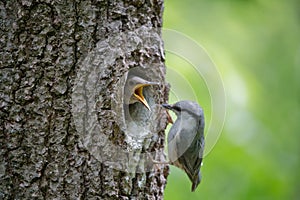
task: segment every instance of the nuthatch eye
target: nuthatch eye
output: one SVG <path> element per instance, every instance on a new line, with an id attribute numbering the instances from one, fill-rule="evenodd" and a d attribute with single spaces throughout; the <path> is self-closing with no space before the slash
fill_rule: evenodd
<path id="1" fill-rule="evenodd" d="M 138 76 L 133 75 L 129 75 L 127 79 L 124 90 L 126 104 L 132 104 L 137 102 L 141 102 L 148 110 L 151 110 L 150 107 L 143 94 L 143 88 L 147 86 L 153 85 L 157 85 L 160 83 L 155 82 L 151 82 L 144 79 Z"/>
<path id="2" fill-rule="evenodd" d="M 204 116 L 202 108 L 196 103 L 191 101 L 180 101 L 172 105 L 162 104 L 162 106 L 172 111 L 178 116 L 175 122 L 172 126 L 168 134 L 168 156 L 171 164 L 184 170 L 188 176 L 192 183 L 191 191 L 195 191 L 197 187 L 201 180 L 200 169 L 203 157 L 204 145 Z"/>

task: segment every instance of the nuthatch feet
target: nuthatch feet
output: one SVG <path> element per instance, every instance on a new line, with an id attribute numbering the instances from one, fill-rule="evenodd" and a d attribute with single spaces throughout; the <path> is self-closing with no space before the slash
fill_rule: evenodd
<path id="1" fill-rule="evenodd" d="M 148 110 L 151 110 L 150 107 L 143 94 L 143 88 L 147 86 L 153 85 L 157 85 L 160 83 L 155 82 L 151 82 L 144 79 L 138 76 L 133 75 L 129 75 L 129 76 L 127 79 L 124 90 L 126 104 L 132 104 L 137 102 L 141 102 Z"/>
<path id="2" fill-rule="evenodd" d="M 204 145 L 204 126 L 205 126 L 203 110 L 197 103 L 190 101 L 180 101 L 172 105 L 162 104 L 162 106 L 173 111 L 177 115 L 177 119 L 171 128 L 168 134 L 168 155 L 170 164 L 171 164 L 184 170 L 188 176 L 192 183 L 191 191 L 195 191 L 197 187 L 201 180 L 200 169 L 203 157 Z"/>

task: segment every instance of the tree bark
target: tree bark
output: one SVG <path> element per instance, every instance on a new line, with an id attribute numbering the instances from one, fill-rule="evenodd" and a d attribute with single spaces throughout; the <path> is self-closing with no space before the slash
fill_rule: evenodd
<path id="1" fill-rule="evenodd" d="M 163 1 L 159 0 L 90 0 L 86 1 L 18 0 L 0 1 L 0 61 L 1 65 L 0 84 L 0 199 L 162 199 L 169 168 L 163 165 L 153 166 L 147 156 L 149 151 L 155 159 L 163 158 L 164 130 L 167 122 L 165 114 L 159 104 L 167 101 L 168 87 L 165 82 L 164 57 L 161 36 Z M 131 73 L 137 73 L 159 84 L 145 88 L 145 95 L 151 107 L 151 112 L 138 103 L 130 105 L 124 104 L 124 88 L 127 76 Z"/>

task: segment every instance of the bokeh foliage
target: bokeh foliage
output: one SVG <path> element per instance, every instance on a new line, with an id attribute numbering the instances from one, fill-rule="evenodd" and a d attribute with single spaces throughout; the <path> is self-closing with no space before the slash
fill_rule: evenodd
<path id="1" fill-rule="evenodd" d="M 224 200 L 241 199 L 300 199 L 300 193 L 300 78 L 300 10 L 299 1 L 293 0 L 217 0 L 213 1 L 203 0 L 165 0 L 164 28 L 175 29 L 188 35 L 204 47 L 220 71 L 226 91 L 227 113 L 224 129 L 215 147 L 205 158 L 202 170 L 203 180 L 194 194 L 190 192 L 191 183 L 182 171 L 172 166 L 165 193 L 165 200 L 188 199 L 220 199 Z M 209 123 L 210 109 L 210 100 L 202 79 L 192 73 L 187 72 L 188 64 L 168 52 L 166 56 L 168 69 L 174 68 L 184 75 L 194 87 L 198 87 L 204 94 L 196 94 L 198 100 L 208 112 L 207 123 Z M 168 75 L 169 82 L 174 82 L 174 76 Z M 182 93 L 186 92 L 183 85 Z"/>

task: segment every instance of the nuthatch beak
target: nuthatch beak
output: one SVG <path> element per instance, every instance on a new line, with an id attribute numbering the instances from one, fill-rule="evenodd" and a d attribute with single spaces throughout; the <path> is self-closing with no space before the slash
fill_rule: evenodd
<path id="1" fill-rule="evenodd" d="M 168 104 L 160 104 L 165 108 L 170 110 L 171 108 L 172 110 L 172 106 Z"/>
<path id="2" fill-rule="evenodd" d="M 127 80 L 124 90 L 125 95 L 125 99 L 129 105 L 137 102 L 141 102 L 148 110 L 151 110 L 150 107 L 143 94 L 143 91 L 144 87 L 152 85 L 156 85 L 160 84 L 156 82 L 151 82 L 146 80 L 142 78 L 137 76 L 132 75 L 128 77 Z"/>
<path id="3" fill-rule="evenodd" d="M 201 180 L 200 169 L 203 157 L 204 147 L 204 114 L 202 109 L 197 103 L 190 101 L 180 101 L 172 105 L 162 104 L 162 106 L 169 110 L 172 110 L 177 115 L 177 119 L 170 129 L 168 136 L 168 156 L 171 164 L 184 170 L 188 176 L 192 183 L 192 192 L 196 189 Z"/>

